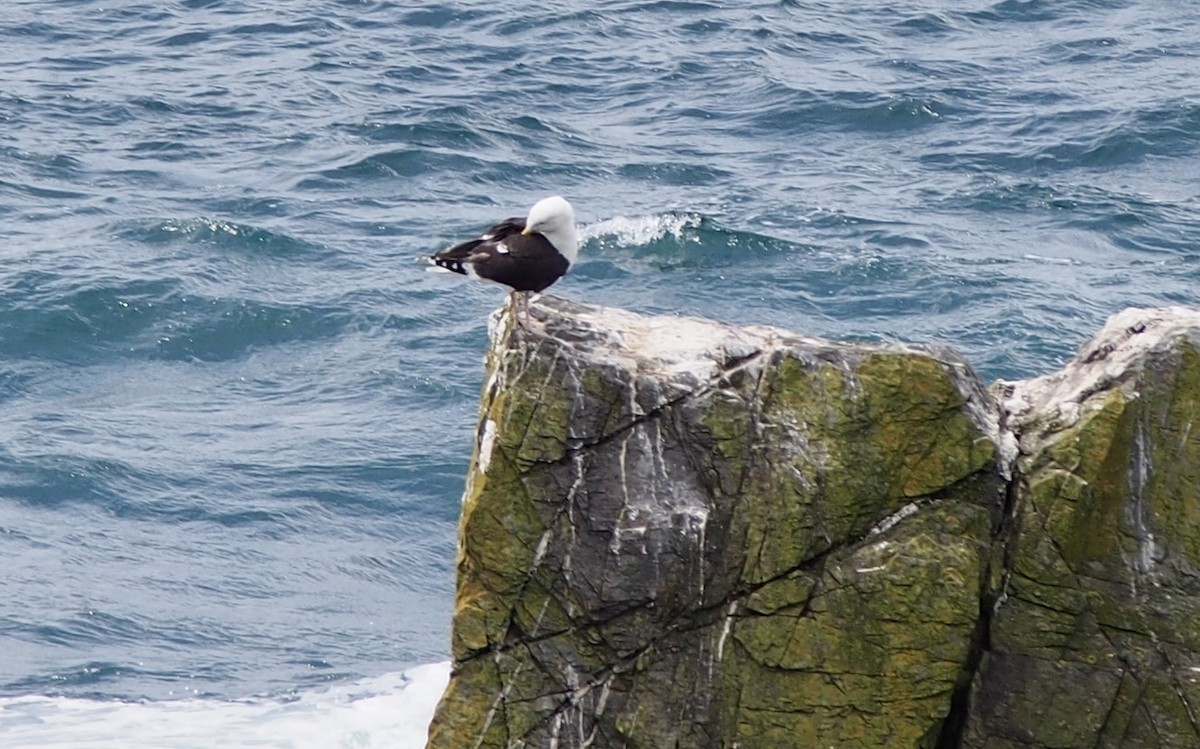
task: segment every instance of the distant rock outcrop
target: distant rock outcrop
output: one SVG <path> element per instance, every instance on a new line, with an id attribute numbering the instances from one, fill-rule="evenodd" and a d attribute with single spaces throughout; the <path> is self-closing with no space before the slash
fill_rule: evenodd
<path id="1" fill-rule="evenodd" d="M 1194 707 L 1200 707 L 1200 433 L 1200 313 L 1183 309 L 1129 311 L 1118 317 L 1062 373 L 985 390 L 967 365 L 950 350 L 918 346 L 837 344 L 769 328 L 737 328 L 691 318 L 649 317 L 544 297 L 518 327 L 506 313 L 494 321 L 475 457 L 463 501 L 453 642 L 454 672 L 429 733 L 432 749 L 472 747 L 852 747 L 1193 747 L 1200 744 Z"/>

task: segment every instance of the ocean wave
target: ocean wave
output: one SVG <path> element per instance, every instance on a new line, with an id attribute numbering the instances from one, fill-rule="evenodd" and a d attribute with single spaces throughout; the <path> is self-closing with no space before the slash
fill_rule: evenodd
<path id="1" fill-rule="evenodd" d="M 581 241 L 596 240 L 602 249 L 606 241 L 623 246 L 634 246 L 647 245 L 669 237 L 677 241 L 683 240 L 686 231 L 699 229 L 703 219 L 698 214 L 678 213 L 670 213 L 657 215 L 626 217 L 621 216 L 603 220 L 581 227 L 579 233 Z"/>
<path id="2" fill-rule="evenodd" d="M 699 214 L 680 212 L 644 216 L 616 217 L 587 225 L 581 232 L 584 245 L 579 262 L 571 275 L 592 282 L 632 275 L 648 278 L 668 272 L 690 272 L 744 266 L 770 266 L 806 249 L 800 245 L 754 232 L 730 230 Z"/>
<path id="3" fill-rule="evenodd" d="M 285 698 L 230 701 L 182 696 L 174 700 L 133 702 L 82 698 L 26 696 L 0 698 L 0 733 L 7 745 L 33 749 L 158 749 L 167 745 L 175 749 L 244 748 L 313 749 L 384 747 L 391 749 L 423 749 L 436 704 L 449 678 L 450 663 L 442 662 L 322 689 L 297 692 Z M 97 671 L 112 667 L 108 664 L 92 664 Z"/>
<path id="4" fill-rule="evenodd" d="M 976 141 L 960 141 L 947 148 L 935 145 L 919 157 L 927 166 L 993 172 L 999 169 L 1010 173 L 1037 174 L 1048 171 L 1071 172 L 1081 169 L 1109 169 L 1142 163 L 1151 160 L 1195 153 L 1200 145 L 1200 107 L 1179 103 L 1132 111 L 1090 107 L 1074 108 L 1060 102 L 1021 119 L 1014 127 L 1007 144 L 986 146 Z"/>
<path id="5" fill-rule="evenodd" d="M 9 355 L 61 361 L 98 361 L 113 358 L 222 361 L 239 357 L 253 350 L 290 343 L 312 341 L 335 336 L 354 324 L 354 314 L 343 307 L 284 303 L 243 298 L 213 297 L 187 292 L 188 280 L 175 278 L 82 283 L 78 279 L 47 276 L 40 282 L 26 275 L 28 293 L 21 293 L 21 285 L 0 294 L 0 301 L 9 296 L 9 312 L 0 319 L 0 341 Z M 200 278 L 202 285 L 220 285 L 219 280 Z"/>
<path id="6" fill-rule="evenodd" d="M 368 179 L 383 179 L 410 178 L 427 174 L 436 174 L 448 171 L 470 173 L 479 171 L 485 164 L 482 160 L 460 153 L 434 151 L 423 148 L 406 148 L 381 151 L 322 172 L 321 176 L 327 179 L 341 182 Z"/>
<path id="7" fill-rule="evenodd" d="M 916 129 L 939 123 L 947 114 L 953 114 L 955 106 L 935 94 L 919 92 L 881 94 L 871 91 L 837 90 L 789 92 L 790 101 L 782 104 L 774 103 L 761 108 L 749 120 L 755 128 L 775 134 L 789 131 L 802 132 L 817 128 L 862 132 L 892 132 Z"/>
<path id="8" fill-rule="evenodd" d="M 183 242 L 245 252 L 249 256 L 276 255 L 293 259 L 321 253 L 318 245 L 293 236 L 250 224 L 212 217 L 196 217 L 124 222 L 114 227 L 114 234 L 121 239 L 148 245 L 166 245 Z M 264 211 L 275 211 L 279 203 L 270 199 L 259 199 L 250 204 L 234 205 L 243 209 L 252 208 L 260 215 Z"/>
<path id="9" fill-rule="evenodd" d="M 191 298 L 181 314 L 157 328 L 152 358 L 177 360 L 223 361 L 240 357 L 259 348 L 331 338 L 345 330 L 352 322 L 353 316 L 345 310 L 332 307 L 271 303 L 242 299 L 199 299 Z"/>

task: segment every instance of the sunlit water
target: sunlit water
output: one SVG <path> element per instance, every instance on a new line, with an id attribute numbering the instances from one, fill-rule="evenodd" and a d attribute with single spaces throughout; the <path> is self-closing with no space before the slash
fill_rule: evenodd
<path id="1" fill-rule="evenodd" d="M 637 310 L 771 324 L 838 339 L 945 342 L 963 350 L 985 378 L 1029 376 L 1055 367 L 1111 313 L 1128 305 L 1197 304 L 1200 274 L 1200 6 L 1190 2 L 1049 1 L 840 3 L 611 2 L 409 4 L 331 0 L 284 3 L 35 1 L 8 3 L 0 12 L 0 693 L 0 738 L 5 746 L 417 746 L 444 673 L 448 653 L 457 513 L 481 381 L 486 319 L 504 291 L 425 273 L 413 259 L 557 192 L 575 202 L 585 237 L 580 263 L 553 293 Z"/>

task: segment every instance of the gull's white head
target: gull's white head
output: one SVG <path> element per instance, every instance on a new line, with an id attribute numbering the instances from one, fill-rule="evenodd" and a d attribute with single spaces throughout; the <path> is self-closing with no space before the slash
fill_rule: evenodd
<path id="1" fill-rule="evenodd" d="M 539 233 L 546 237 L 563 256 L 572 264 L 576 259 L 578 250 L 578 238 L 576 233 L 574 211 L 569 202 L 560 196 L 551 196 L 538 201 L 530 210 L 526 219 L 524 234 Z"/>

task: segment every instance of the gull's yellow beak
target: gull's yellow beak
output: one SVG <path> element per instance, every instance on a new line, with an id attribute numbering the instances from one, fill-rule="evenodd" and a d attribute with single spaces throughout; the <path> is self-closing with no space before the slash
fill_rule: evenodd
<path id="1" fill-rule="evenodd" d="M 528 236 L 531 235 L 535 233 L 530 227 L 526 227 L 522 230 L 521 234 L 524 236 Z"/>

